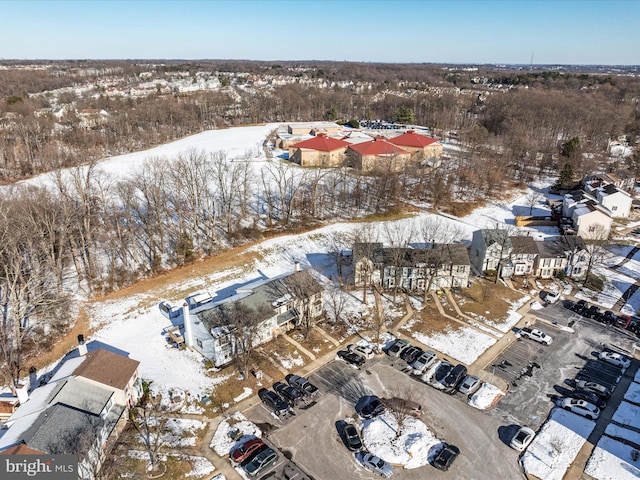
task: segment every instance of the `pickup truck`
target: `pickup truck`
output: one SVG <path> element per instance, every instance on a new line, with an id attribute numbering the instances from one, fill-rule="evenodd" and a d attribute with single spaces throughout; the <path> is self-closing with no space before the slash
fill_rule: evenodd
<path id="1" fill-rule="evenodd" d="M 289 385 L 294 387 L 304 395 L 307 396 L 315 396 L 319 389 L 305 378 L 294 374 L 290 374 L 285 377 L 285 379 Z"/>
<path id="2" fill-rule="evenodd" d="M 521 328 L 518 332 L 519 337 L 524 338 L 528 338 L 543 344 L 550 345 L 553 341 L 552 337 L 541 331 L 537 329 L 525 328 Z"/>

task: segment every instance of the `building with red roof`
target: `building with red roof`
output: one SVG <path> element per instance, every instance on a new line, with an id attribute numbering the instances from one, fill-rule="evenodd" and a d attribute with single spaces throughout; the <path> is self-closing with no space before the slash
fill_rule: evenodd
<path id="1" fill-rule="evenodd" d="M 435 139 L 424 135 L 419 134 L 414 130 L 409 130 L 405 133 L 390 139 L 389 142 L 406 150 L 416 157 L 417 160 L 433 158 L 441 158 L 443 150 L 443 145 Z"/>
<path id="2" fill-rule="evenodd" d="M 339 165 L 344 162 L 346 149 L 349 145 L 348 142 L 328 136 L 324 133 L 319 133 L 314 137 L 309 139 L 295 144 L 289 147 L 289 160 L 305 167 L 331 167 Z"/>
<path id="3" fill-rule="evenodd" d="M 411 155 L 408 151 L 393 144 L 380 137 L 376 137 L 373 141 L 349 145 L 347 151 L 347 155 L 352 166 L 363 171 L 396 171 L 404 168 L 410 160 Z"/>

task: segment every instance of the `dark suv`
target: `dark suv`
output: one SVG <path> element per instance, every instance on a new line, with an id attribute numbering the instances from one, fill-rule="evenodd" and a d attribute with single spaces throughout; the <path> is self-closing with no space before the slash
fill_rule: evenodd
<path id="1" fill-rule="evenodd" d="M 587 302 L 584 300 L 579 300 L 579 301 L 575 303 L 571 306 L 571 310 L 579 314 L 588 307 Z"/>
<path id="2" fill-rule="evenodd" d="M 600 315 L 600 311 L 598 307 L 594 305 L 592 305 L 582 311 L 581 314 L 585 317 L 593 319 L 595 319 Z"/>
<path id="3" fill-rule="evenodd" d="M 460 383 L 467 375 L 467 368 L 461 364 L 457 364 L 447 375 L 442 382 L 445 388 L 444 391 L 447 393 L 451 394 L 455 393 L 457 387 Z"/>
<path id="4" fill-rule="evenodd" d="M 263 388 L 258 391 L 258 396 L 268 409 L 269 409 L 274 413 L 279 416 L 285 414 L 289 412 L 289 406 L 285 400 L 281 396 L 275 392 L 267 389 Z"/>

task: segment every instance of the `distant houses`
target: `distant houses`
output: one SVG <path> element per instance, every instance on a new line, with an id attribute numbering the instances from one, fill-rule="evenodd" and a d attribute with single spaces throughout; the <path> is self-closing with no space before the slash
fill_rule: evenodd
<path id="1" fill-rule="evenodd" d="M 369 285 L 379 285 L 386 290 L 401 288 L 412 291 L 437 290 L 443 288 L 468 287 L 471 267 L 467 249 L 463 244 L 434 244 L 424 248 L 407 248 L 385 247 L 380 243 L 356 243 L 353 248 L 354 285 L 358 287 Z"/>
<path id="2" fill-rule="evenodd" d="M 473 232 L 470 254 L 471 261 L 478 272 L 494 271 L 502 277 L 521 276 L 532 276 L 538 278 L 547 279 L 562 274 L 575 279 L 582 278 L 586 272 L 586 264 L 588 257 L 582 237 L 578 236 L 562 236 L 549 238 L 542 241 L 536 240 L 529 236 L 510 235 L 509 231 L 500 229 L 481 229 Z"/>
<path id="3" fill-rule="evenodd" d="M 397 130 L 385 137 L 378 134 L 356 136 L 353 129 L 345 130 L 339 125 L 329 122 L 290 123 L 286 132 L 278 132 L 275 143 L 277 147 L 287 149 L 289 154 L 289 160 L 305 167 L 335 167 L 345 165 L 366 172 L 379 172 L 398 171 L 410 165 L 418 165 L 422 164 L 433 167 L 439 166 L 443 151 L 443 145 L 435 139 L 418 133 L 413 128 L 396 135 Z"/>

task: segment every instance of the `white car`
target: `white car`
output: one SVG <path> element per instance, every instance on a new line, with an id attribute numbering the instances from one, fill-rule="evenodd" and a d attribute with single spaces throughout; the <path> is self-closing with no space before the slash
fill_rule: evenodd
<path id="1" fill-rule="evenodd" d="M 520 452 L 524 451 L 527 447 L 532 441 L 535 436 L 535 432 L 529 427 L 523 426 L 518 431 L 511 441 L 510 444 L 511 447 Z"/>
<path id="2" fill-rule="evenodd" d="M 616 366 L 620 368 L 624 368 L 625 369 L 629 367 L 631 362 L 628 358 L 618 353 L 608 351 L 606 352 L 601 352 L 599 355 L 599 359 L 603 361 Z"/>
<path id="3" fill-rule="evenodd" d="M 600 409 L 596 406 L 586 401 L 572 398 L 564 398 L 560 400 L 559 406 L 564 409 L 585 417 L 591 420 L 595 420 L 599 418 L 600 414 Z"/>
<path id="4" fill-rule="evenodd" d="M 351 352 L 355 353 L 365 358 L 365 359 L 369 359 L 373 358 L 375 354 L 374 348 L 370 345 L 351 344 L 347 346 L 347 350 Z"/>
<path id="5" fill-rule="evenodd" d="M 552 337 L 537 329 L 523 328 L 518 332 L 520 337 L 532 339 L 533 340 L 546 345 L 550 345 L 553 341 Z"/>
<path id="6" fill-rule="evenodd" d="M 553 304 L 553 303 L 557 302 L 561 295 L 557 292 L 547 292 L 545 296 L 544 301 L 549 304 Z"/>
<path id="7" fill-rule="evenodd" d="M 437 356 L 435 352 L 428 350 L 420 355 L 410 366 L 411 366 L 413 370 L 412 373 L 415 375 L 419 375 L 423 374 L 426 370 L 436 362 Z"/>

